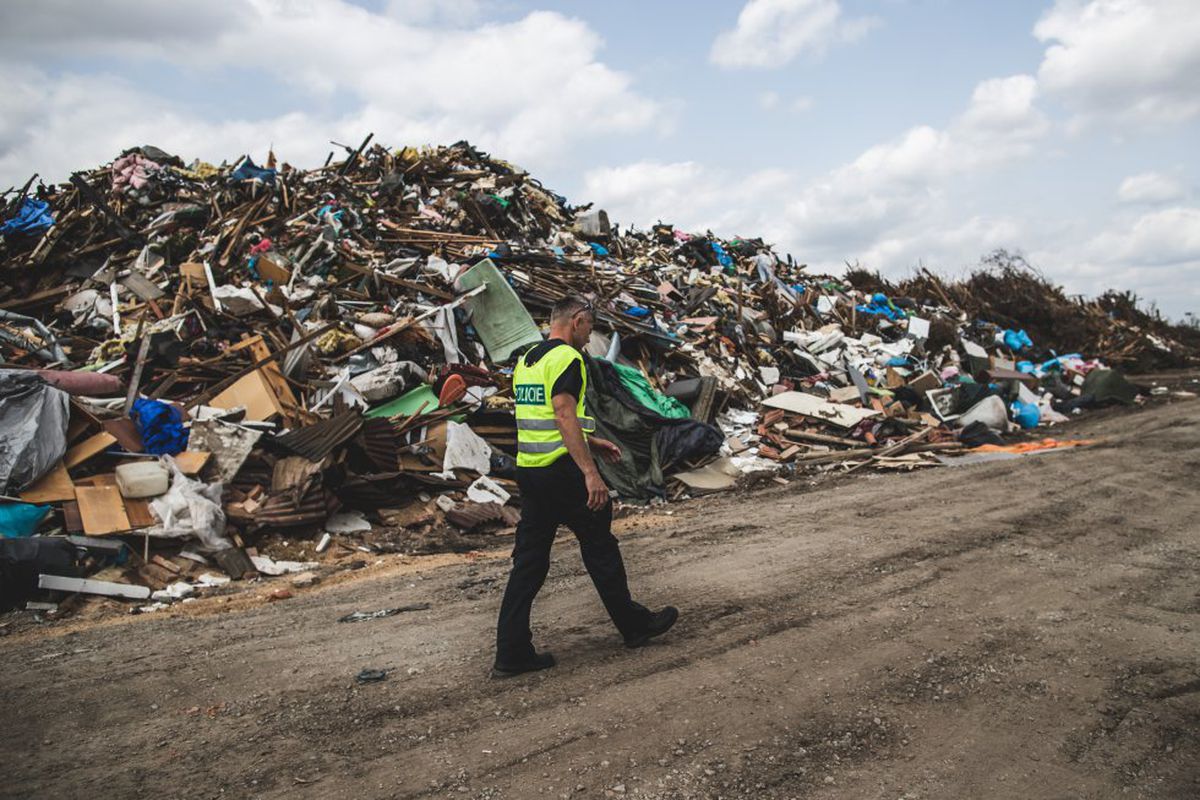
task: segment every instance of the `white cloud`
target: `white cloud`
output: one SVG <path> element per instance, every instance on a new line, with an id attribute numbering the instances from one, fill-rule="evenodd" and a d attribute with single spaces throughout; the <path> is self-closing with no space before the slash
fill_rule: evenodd
<path id="1" fill-rule="evenodd" d="M 483 16 L 486 4 L 483 0 L 388 0 L 386 14 L 402 22 L 413 24 L 443 23 L 455 25 L 462 25 L 475 22 Z"/>
<path id="2" fill-rule="evenodd" d="M 1200 208 L 1186 207 L 1172 207 L 1139 215 L 1124 229 L 1108 230 L 1096 237 L 1088 249 L 1095 259 L 1110 263 L 1123 263 L 1146 268 L 1169 267 L 1192 263 L 1200 264 Z"/>
<path id="3" fill-rule="evenodd" d="M 149 56 L 204 43 L 216 36 L 254 21 L 253 8 L 244 0 L 173 0 L 169 3 L 144 3 L 131 0 L 91 0 L 81 3 L 70 0 L 45 0 L 35 5 L 16 3 L 0 3 L 0 40 L 3 44 L 3 59 L 30 54 L 49 55 L 68 53 L 77 57 L 102 53 L 120 53 L 127 57 Z"/>
<path id="4" fill-rule="evenodd" d="M 940 267 L 956 268 L 975 261 L 983 253 L 996 247 L 1020 246 L 1028 228 L 1020 219 L 982 214 L 962 215 L 955 203 L 956 185 L 1032 153 L 1049 129 L 1048 121 L 1036 105 L 1037 82 L 1026 74 L 985 81 L 977 85 L 965 110 L 944 127 L 918 126 L 861 153 L 856 159 L 805 183 L 787 169 L 766 170 L 743 176 L 691 162 L 668 163 L 642 162 L 587 173 L 584 194 L 602 203 L 615 220 L 645 227 L 660 219 L 690 230 L 710 229 L 721 235 L 762 235 L 817 269 L 837 272 L 847 259 L 894 275 L 907 272 L 920 259 Z"/>
<path id="5" fill-rule="evenodd" d="M 719 33 L 710 50 L 710 60 L 720 66 L 730 68 L 746 67 L 771 68 L 783 66 L 801 54 L 822 55 L 831 43 L 853 42 L 861 38 L 880 21 L 872 17 L 844 18 L 839 0 L 749 0 L 739 14 L 735 28 Z"/>
<path id="6" fill-rule="evenodd" d="M 213 159 L 236 156 L 238 147 L 275 145 L 280 156 L 298 162 L 324 156 L 326 139 L 357 141 L 370 130 L 381 142 L 396 144 L 466 139 L 517 162 L 553 163 L 586 138 L 657 130 L 669 122 L 660 104 L 636 91 L 630 77 L 598 60 L 603 40 L 583 22 L 551 12 L 535 12 L 513 22 L 444 29 L 417 26 L 337 0 L 214 0 L 208 5 L 190 0 L 180 5 L 179 35 L 187 37 L 187 47 L 172 45 L 166 32 L 172 27 L 165 13 L 139 18 L 141 4 L 104 0 L 99 12 L 81 11 L 84 22 L 59 28 L 45 19 L 62 13 L 53 0 L 50 6 L 28 6 L 15 16 L 7 3 L 1 25 L 20 15 L 20 30 L 2 28 L 0 59 L 10 58 L 18 35 L 22 56 L 52 56 L 71 42 L 118 67 L 130 57 L 177 66 L 197 74 L 226 67 L 251 73 L 266 93 L 284 84 L 303 99 L 293 114 L 209 123 L 196 111 L 104 73 L 52 75 L 49 71 L 6 65 L 6 92 L 0 98 L 0 184 L 24 179 L 32 168 L 58 180 L 64 171 L 111 158 L 120 148 L 145 142 L 128 138 L 111 147 L 115 137 L 135 135 L 181 153 Z M 112 27 L 109 18 L 130 21 L 121 35 L 90 34 L 88 24 Z"/>
<path id="7" fill-rule="evenodd" d="M 1200 207 L 1174 206 L 1140 214 L 1123 214 L 1103 222 L 1102 230 L 1088 237 L 1083 230 L 1072 236 L 1063 237 L 1029 254 L 1032 262 L 1053 269 L 1053 276 L 1071 292 L 1094 296 L 1110 289 L 1135 291 L 1143 300 L 1153 300 L 1170 318 L 1181 319 L 1186 312 L 1200 312 Z"/>
<path id="8" fill-rule="evenodd" d="M 906 274 L 911 267 L 921 263 L 943 274 L 956 272 L 963 267 L 975 263 L 979 256 L 999 248 L 1014 250 L 1027 232 L 1021 221 L 1010 218 L 975 215 L 959 223 L 922 226 L 897 232 L 872 244 L 860 257 L 861 263 L 895 275 Z"/>
<path id="9" fill-rule="evenodd" d="M 781 102 L 781 98 L 778 92 L 768 90 L 763 92 L 759 96 L 759 104 L 762 109 L 770 111 L 778 108 Z"/>
<path id="10" fill-rule="evenodd" d="M 673 223 L 688 231 L 712 230 L 719 234 L 757 236 L 782 242 L 786 233 L 784 217 L 775 203 L 793 181 L 788 171 L 770 169 L 748 174 L 735 174 L 689 161 L 670 163 L 643 161 L 622 166 L 592 169 L 585 173 L 582 194 L 607 209 L 616 222 L 646 228 L 658 221 Z"/>
<path id="11" fill-rule="evenodd" d="M 1179 201 L 1186 196 L 1186 190 L 1183 184 L 1175 178 L 1156 172 L 1148 172 L 1125 177 L 1118 190 L 1118 197 L 1121 202 L 1131 204 L 1161 204 Z"/>
<path id="12" fill-rule="evenodd" d="M 974 91 L 968 108 L 944 129 L 916 126 L 896 139 L 869 148 L 854 161 L 836 169 L 805 187 L 786 207 L 796 241 L 832 260 L 869 253 L 871 243 L 895 237 L 896 229 L 913 223 L 928 225 L 931 214 L 943 200 L 948 182 L 958 176 L 980 172 L 1031 153 L 1050 125 L 1035 105 L 1036 83 L 1030 76 L 1020 75 L 981 82 Z"/>
<path id="13" fill-rule="evenodd" d="M 806 96 L 801 96 L 793 99 L 791 106 L 792 110 L 797 113 L 802 113 L 811 110 L 814 106 L 814 101 L 812 97 Z"/>
<path id="14" fill-rule="evenodd" d="M 13 112 L 12 95 L 0 94 L 0 132 L 0 186 L 23 183 L 35 170 L 47 181 L 63 180 L 70 172 L 106 162 L 130 146 L 154 144 L 188 159 L 197 156 L 214 162 L 248 153 L 263 159 L 270 143 L 293 142 L 281 155 L 297 163 L 319 163 L 328 151 L 327 138 L 361 139 L 364 120 L 345 120 L 324 130 L 331 135 L 321 138 L 312 136 L 313 119 L 305 114 L 293 113 L 256 121 L 209 122 L 196 117 L 189 109 L 146 93 L 113 77 L 66 76 L 55 80 L 43 75 L 25 76 L 20 84 L 37 97 L 37 106 Z"/>
<path id="15" fill-rule="evenodd" d="M 1079 125 L 1099 118 L 1123 123 L 1152 124 L 1185 120 L 1200 115 L 1200 17 L 1195 0 L 1061 0 L 1036 23 L 1033 34 L 1048 45 L 1038 72 L 1039 83 L 1046 92 L 1060 97 L 1077 113 Z"/>
<path id="16" fill-rule="evenodd" d="M 780 179 L 777 189 L 787 189 L 775 198 L 753 193 L 757 206 L 767 205 L 797 230 L 797 240 L 810 245 L 826 241 L 835 247 L 869 240 L 901 222 L 922 216 L 929 201 L 939 195 L 946 179 L 1027 155 L 1048 129 L 1048 122 L 1036 106 L 1036 81 L 1029 75 L 987 80 L 977 86 L 966 110 L 943 129 L 919 125 L 893 140 L 868 148 L 855 160 L 800 188 Z M 665 214 L 675 214 L 683 225 L 715 216 L 705 210 L 710 205 L 735 205 L 719 195 L 742 182 L 693 162 L 673 163 L 641 162 L 627 166 L 589 172 L 585 183 L 588 195 L 612 203 L 619 219 L 644 225 Z M 767 171 L 756 175 L 787 176 L 787 171 Z"/>
<path id="17" fill-rule="evenodd" d="M 895 139 L 867 149 L 854 160 L 802 185 L 789 170 L 765 170 L 744 177 L 691 162 L 665 163 L 645 161 L 614 168 L 592 170 L 585 177 L 585 195 L 603 203 L 616 220 L 646 226 L 661 218 L 689 229 L 711 229 L 722 235 L 761 233 L 808 262 L 834 270 L 846 259 L 859 259 L 874 268 L 907 270 L 917 259 L 971 251 L 974 257 L 995 246 L 1011 246 L 1020 232 L 1014 220 L 978 216 L 964 221 L 953 220 L 954 209 L 947 202 L 948 187 L 961 178 L 1028 155 L 1048 129 L 1048 122 L 1035 105 L 1036 83 L 1031 76 L 1021 75 L 981 82 L 966 109 L 945 128 L 916 126 Z"/>

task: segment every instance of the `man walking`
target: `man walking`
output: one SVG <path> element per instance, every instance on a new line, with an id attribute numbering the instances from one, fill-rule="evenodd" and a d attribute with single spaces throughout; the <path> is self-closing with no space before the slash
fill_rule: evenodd
<path id="1" fill-rule="evenodd" d="M 552 667 L 556 663 L 552 654 L 535 652 L 530 629 L 530 608 L 548 573 L 551 547 L 559 524 L 569 526 L 579 541 L 583 562 L 607 611 L 628 647 L 637 647 L 672 628 L 679 611 L 670 605 L 655 614 L 632 600 L 618 543 L 611 532 L 612 506 L 607 489 L 592 457 L 594 452 L 615 463 L 621 457 L 618 445 L 590 434 L 596 429 L 585 408 L 587 374 L 581 352 L 589 340 L 594 320 L 592 304 L 572 296 L 558 301 L 551 311 L 550 338 L 518 357 L 513 377 L 518 435 L 517 479 L 522 501 L 521 520 L 517 527 L 512 569 L 499 613 L 494 677 L 505 677 Z"/>

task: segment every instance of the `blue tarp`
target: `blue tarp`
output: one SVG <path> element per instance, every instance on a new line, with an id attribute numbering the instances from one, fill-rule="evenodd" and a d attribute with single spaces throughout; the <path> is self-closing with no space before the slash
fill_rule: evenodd
<path id="1" fill-rule="evenodd" d="M 175 406 L 148 398 L 140 398 L 135 401 L 130 413 L 136 424 L 141 435 L 146 452 L 155 455 L 176 455 L 187 447 L 188 433 L 183 427 L 181 412 Z"/>
<path id="2" fill-rule="evenodd" d="M 34 198 L 26 197 L 16 215 L 0 225 L 0 234 L 6 235 L 26 233 L 34 233 L 47 229 L 53 225 L 55 221 L 50 211 L 49 203 Z"/>
<path id="3" fill-rule="evenodd" d="M 246 157 L 231 174 L 231 178 L 236 181 L 257 180 L 269 185 L 274 185 L 276 177 L 276 169 L 261 168 L 254 164 L 250 158 Z"/>

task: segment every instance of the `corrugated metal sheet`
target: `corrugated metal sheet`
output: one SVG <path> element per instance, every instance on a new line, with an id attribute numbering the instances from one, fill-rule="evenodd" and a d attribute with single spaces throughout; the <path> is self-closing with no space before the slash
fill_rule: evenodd
<path id="1" fill-rule="evenodd" d="M 340 503 L 336 497 L 321 487 L 313 487 L 302 499 L 299 504 L 293 505 L 289 498 L 281 496 L 270 497 L 254 515 L 254 522 L 267 527 L 294 527 L 320 524 L 332 513 L 340 507 Z"/>
<path id="2" fill-rule="evenodd" d="M 334 415 L 330 418 L 287 433 L 274 438 L 274 443 L 293 453 L 303 456 L 314 462 L 320 461 L 332 453 L 336 448 L 350 439 L 363 427 L 363 417 L 357 409 L 350 409 Z"/>
<path id="3" fill-rule="evenodd" d="M 459 528 L 469 531 L 489 522 L 497 522 L 507 525 L 516 525 L 520 518 L 519 512 L 515 508 L 503 506 L 497 503 L 482 503 L 466 502 L 458 505 L 445 514 L 447 521 Z"/>
<path id="4" fill-rule="evenodd" d="M 362 429 L 363 433 L 362 439 L 363 447 L 371 461 L 379 470 L 393 471 L 399 469 L 399 451 L 402 446 L 402 437 L 388 419 L 366 419 Z"/>
<path id="5" fill-rule="evenodd" d="M 500 505 L 496 503 L 465 503 L 457 506 L 446 512 L 446 518 L 448 522 L 464 530 L 471 530 L 487 522 L 504 520 Z"/>

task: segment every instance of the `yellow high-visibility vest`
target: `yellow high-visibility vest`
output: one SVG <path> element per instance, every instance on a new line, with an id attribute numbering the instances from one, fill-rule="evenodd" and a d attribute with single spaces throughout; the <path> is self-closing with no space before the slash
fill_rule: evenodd
<path id="1" fill-rule="evenodd" d="M 562 344 L 551 349 L 532 366 L 526 364 L 526 354 L 517 359 L 513 377 L 515 399 L 518 449 L 517 462 L 518 467 L 547 467 L 568 452 L 556 423 L 552 397 L 553 384 L 566 369 L 581 369 L 583 379 L 577 403 L 576 414 L 585 436 L 595 430 L 595 421 L 586 416 L 584 402 L 587 383 L 587 372 L 583 367 L 581 354 L 570 345 Z"/>

